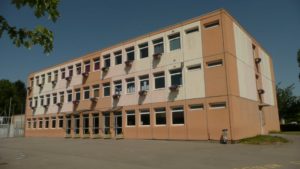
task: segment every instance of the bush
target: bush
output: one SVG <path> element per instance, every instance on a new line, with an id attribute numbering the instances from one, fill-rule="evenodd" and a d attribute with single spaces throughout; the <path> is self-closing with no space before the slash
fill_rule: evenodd
<path id="1" fill-rule="evenodd" d="M 283 131 L 300 131 L 300 125 L 298 124 L 284 124 L 286 125 L 281 125 L 280 127 L 282 132 Z"/>

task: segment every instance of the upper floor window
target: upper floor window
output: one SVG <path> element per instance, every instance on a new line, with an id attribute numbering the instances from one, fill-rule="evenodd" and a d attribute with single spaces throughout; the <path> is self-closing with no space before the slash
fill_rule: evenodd
<path id="1" fill-rule="evenodd" d="M 85 87 L 84 90 L 84 99 L 89 99 L 90 97 L 90 88 L 89 87 Z"/>
<path id="2" fill-rule="evenodd" d="M 32 77 L 30 80 L 30 86 L 33 87 L 34 85 L 34 79 Z"/>
<path id="3" fill-rule="evenodd" d="M 172 86 L 177 85 L 182 85 L 182 70 L 180 69 L 174 69 L 176 70 L 172 70 L 170 71 L 171 77 L 171 84 Z"/>
<path id="4" fill-rule="evenodd" d="M 94 61 L 94 70 L 96 71 L 100 69 L 100 59 L 99 58 L 95 58 Z"/>
<path id="5" fill-rule="evenodd" d="M 115 94 L 121 94 L 122 90 L 122 81 L 120 80 L 118 81 L 116 81 L 114 82 Z"/>
<path id="6" fill-rule="evenodd" d="M 140 90 L 144 91 L 149 90 L 149 76 L 147 75 L 143 75 L 145 76 L 140 76 Z"/>
<path id="7" fill-rule="evenodd" d="M 136 58 L 135 57 L 134 47 L 128 47 L 130 48 L 126 48 L 127 57 L 127 61 L 132 61 Z"/>
<path id="8" fill-rule="evenodd" d="M 43 75 L 45 74 L 41 75 L 42 80 L 42 84 L 45 84 L 45 75 Z"/>
<path id="9" fill-rule="evenodd" d="M 53 101 L 53 104 L 56 104 L 57 102 L 57 94 L 55 92 L 52 97 Z"/>
<path id="10" fill-rule="evenodd" d="M 46 105 L 49 105 L 50 103 L 50 94 L 48 95 L 46 95 Z"/>
<path id="11" fill-rule="evenodd" d="M 121 50 L 114 53 L 115 57 L 115 65 L 123 64 L 122 63 L 122 51 Z"/>
<path id="12" fill-rule="evenodd" d="M 67 100 L 68 102 L 72 102 L 72 90 L 68 90 L 67 93 Z"/>
<path id="13" fill-rule="evenodd" d="M 154 88 L 156 89 L 165 88 L 165 76 L 164 72 L 158 72 L 160 73 L 155 73 L 154 76 L 154 82 L 155 80 Z"/>
<path id="14" fill-rule="evenodd" d="M 64 92 L 60 92 L 60 103 L 64 103 Z"/>
<path id="15" fill-rule="evenodd" d="M 79 64 L 76 64 L 76 69 L 77 75 L 80 75 L 81 73 L 81 69 L 82 71 L 81 67 L 81 63 L 77 63 Z"/>
<path id="16" fill-rule="evenodd" d="M 148 57 L 148 43 L 147 42 L 139 45 L 140 53 L 140 58 L 144 58 Z"/>
<path id="17" fill-rule="evenodd" d="M 94 85 L 93 88 L 93 96 L 94 98 L 98 98 L 99 96 L 99 85 Z"/>
<path id="18" fill-rule="evenodd" d="M 47 75 L 47 82 L 50 83 L 51 81 L 51 73 L 50 71 Z"/>
<path id="19" fill-rule="evenodd" d="M 44 104 L 44 96 L 40 96 L 40 105 L 43 106 Z"/>
<path id="20" fill-rule="evenodd" d="M 34 105 L 35 107 L 38 106 L 38 97 L 35 97 L 34 100 Z"/>
<path id="21" fill-rule="evenodd" d="M 110 67 L 111 64 L 110 59 L 110 54 L 105 55 L 103 57 L 104 63 L 104 67 Z"/>
<path id="22" fill-rule="evenodd" d="M 62 69 L 61 70 L 61 79 L 65 79 L 65 68 L 64 68 Z"/>
<path id="23" fill-rule="evenodd" d="M 169 35 L 168 39 L 169 38 L 170 47 L 170 51 L 177 50 L 175 49 L 179 49 L 181 48 L 180 37 L 180 33 L 175 33 L 177 34 Z"/>
<path id="24" fill-rule="evenodd" d="M 163 38 L 158 38 L 160 39 L 153 40 L 154 50 L 154 54 L 159 54 L 164 53 L 164 47 Z"/>
<path id="25" fill-rule="evenodd" d="M 90 61 L 87 61 L 84 63 L 85 73 L 89 73 L 90 71 Z"/>
<path id="26" fill-rule="evenodd" d="M 80 100 L 80 95 L 81 97 L 80 91 L 81 93 L 80 89 L 75 89 L 75 100 L 78 101 Z"/>
<path id="27" fill-rule="evenodd" d="M 127 93 L 134 93 L 135 91 L 135 82 L 134 78 L 129 78 L 131 79 L 126 79 L 127 83 Z"/>
<path id="28" fill-rule="evenodd" d="M 105 83 L 104 85 L 103 83 L 104 96 L 110 96 L 110 83 Z"/>
<path id="29" fill-rule="evenodd" d="M 37 76 L 36 79 L 36 85 L 39 85 L 39 76 Z"/>
<path id="30" fill-rule="evenodd" d="M 54 71 L 54 80 L 57 81 L 58 79 L 58 71 L 56 71 L 58 70 Z"/>
<path id="31" fill-rule="evenodd" d="M 69 72 L 69 77 L 72 77 L 73 75 L 73 66 L 69 66 L 68 68 Z"/>

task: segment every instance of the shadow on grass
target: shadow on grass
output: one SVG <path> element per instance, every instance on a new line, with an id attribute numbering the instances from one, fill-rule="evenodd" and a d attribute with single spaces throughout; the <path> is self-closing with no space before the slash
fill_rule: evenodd
<path id="1" fill-rule="evenodd" d="M 258 136 L 243 139 L 238 142 L 240 143 L 247 144 L 262 145 L 279 144 L 283 143 L 287 143 L 289 142 L 288 140 L 284 138 L 279 136 L 263 135 L 256 135 Z"/>

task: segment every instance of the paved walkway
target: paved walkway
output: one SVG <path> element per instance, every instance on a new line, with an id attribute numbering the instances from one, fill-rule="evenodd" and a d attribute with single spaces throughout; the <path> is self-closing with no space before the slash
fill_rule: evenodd
<path id="1" fill-rule="evenodd" d="M 212 143 L 196 141 L 169 141 L 147 140 L 112 140 L 90 139 L 74 139 L 52 138 L 18 138 L 0 139 L 0 169 L 96 169 L 97 168 L 106 169 L 195 169 L 272 169 L 276 168 L 281 169 L 300 169 L 300 136 L 284 136 L 293 142 L 281 145 L 268 145 L 258 146 L 254 145 L 234 144 L 223 145 L 216 143 Z"/>

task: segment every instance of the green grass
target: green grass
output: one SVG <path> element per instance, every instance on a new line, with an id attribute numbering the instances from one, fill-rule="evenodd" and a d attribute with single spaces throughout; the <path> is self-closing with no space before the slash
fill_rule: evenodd
<path id="1" fill-rule="evenodd" d="M 240 140 L 240 143 L 249 144 L 260 145 L 277 144 L 282 143 L 286 143 L 289 141 L 286 139 L 278 136 L 262 135 L 258 135 L 258 136 L 247 138 Z"/>
<path id="2" fill-rule="evenodd" d="M 300 135 L 300 131 L 286 131 L 284 132 L 269 132 L 272 134 L 281 134 L 294 135 Z"/>

